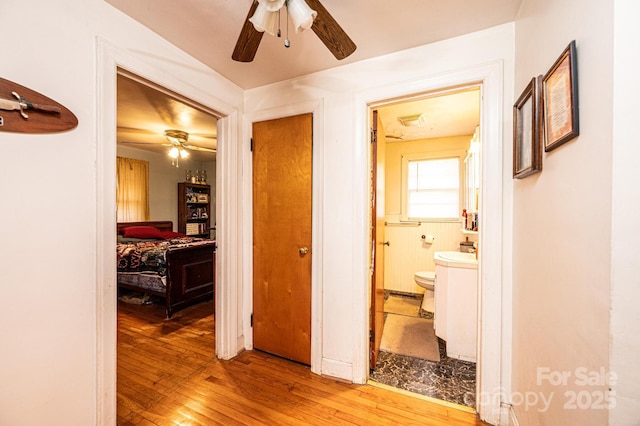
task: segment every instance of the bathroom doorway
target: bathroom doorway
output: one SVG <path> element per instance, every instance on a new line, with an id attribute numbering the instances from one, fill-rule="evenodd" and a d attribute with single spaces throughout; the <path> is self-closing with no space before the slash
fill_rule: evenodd
<path id="1" fill-rule="evenodd" d="M 473 243 L 479 240 L 478 220 L 463 221 L 463 210 L 474 219 L 478 214 L 478 195 L 480 190 L 479 155 L 480 96 L 481 86 L 476 84 L 382 102 L 370 107 L 370 120 L 377 123 L 376 144 L 372 144 L 372 188 L 384 188 L 384 194 L 372 197 L 380 214 L 381 202 L 384 220 L 372 223 L 372 258 L 375 266 L 379 257 L 384 257 L 384 308 L 372 313 L 372 325 L 382 316 L 383 326 L 380 347 L 375 365 L 371 364 L 370 381 L 475 409 L 476 393 L 476 363 L 447 355 L 447 341 L 435 334 L 434 325 L 436 313 L 433 286 L 420 287 L 415 280 L 416 273 L 434 275 L 436 269 L 435 252 L 474 251 Z"/>

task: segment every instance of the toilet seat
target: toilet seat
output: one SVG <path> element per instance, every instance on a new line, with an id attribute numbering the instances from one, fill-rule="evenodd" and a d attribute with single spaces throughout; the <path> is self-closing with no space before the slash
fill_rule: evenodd
<path id="1" fill-rule="evenodd" d="M 415 273 L 415 277 L 426 281 L 434 282 L 435 280 L 435 272 L 431 271 L 421 271 Z"/>

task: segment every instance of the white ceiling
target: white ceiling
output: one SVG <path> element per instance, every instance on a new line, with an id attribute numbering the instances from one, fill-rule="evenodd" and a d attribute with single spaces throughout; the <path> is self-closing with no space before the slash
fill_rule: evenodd
<path id="1" fill-rule="evenodd" d="M 188 145 L 209 149 L 217 149 L 216 117 L 204 107 L 143 79 L 134 75 L 122 71 L 118 74 L 117 85 L 117 143 L 123 146 L 158 153 L 168 153 L 170 147 L 165 145 L 169 142 L 164 135 L 165 130 L 175 129 L 189 132 Z M 215 153 L 190 150 L 191 160 L 202 162 L 214 161 Z"/>
<path id="2" fill-rule="evenodd" d="M 239 34 L 253 0 L 104 0 L 155 32 L 244 89 L 249 89 L 330 68 L 426 44 L 513 21 L 522 0 L 461 0 L 444 2 L 440 0 L 398 0 L 394 1 L 372 0 L 321 0 L 324 6 L 357 45 L 356 53 L 338 62 L 311 30 L 289 34 L 291 47 L 286 49 L 282 40 L 267 34 L 263 37 L 253 62 L 242 63 L 231 60 L 231 56 Z M 170 127 L 190 132 L 190 143 L 215 149 L 215 117 L 202 108 L 187 101 L 125 81 L 118 90 L 118 142 L 136 142 L 140 148 L 163 152 L 167 150 L 162 132 Z M 404 140 L 421 139 L 473 133 L 479 121 L 479 91 L 467 93 L 388 105 L 379 108 L 386 133 Z M 397 116 L 425 113 L 426 125 L 419 128 L 400 127 Z M 212 154 L 197 161 L 211 161 Z"/>
<path id="3" fill-rule="evenodd" d="M 438 138 L 465 135 L 473 135 L 475 129 L 480 123 L 480 86 L 476 86 L 468 88 L 433 95 L 420 99 L 400 102 L 383 106 L 377 108 L 388 142 Z M 404 126 L 398 118 L 402 117 L 411 116 L 422 115 L 423 121 L 420 126 L 412 127 Z"/>
<path id="4" fill-rule="evenodd" d="M 283 38 L 277 38 L 267 34 L 263 37 L 254 61 L 249 63 L 234 62 L 230 57 L 253 0 L 105 0 L 110 4 L 144 25 L 242 88 L 249 89 L 349 63 L 423 45 L 513 21 L 522 0 L 347 0 L 322 0 L 322 4 L 357 45 L 355 53 L 339 62 L 320 41 L 313 31 L 307 30 L 298 34 L 290 33 L 291 48 L 283 47 Z"/>

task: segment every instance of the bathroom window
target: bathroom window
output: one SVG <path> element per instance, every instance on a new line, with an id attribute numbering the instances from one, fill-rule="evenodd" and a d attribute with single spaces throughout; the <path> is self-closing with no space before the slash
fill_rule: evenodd
<path id="1" fill-rule="evenodd" d="M 405 155 L 403 159 L 403 178 L 404 183 L 403 194 L 403 218 L 407 220 L 425 220 L 448 221 L 459 220 L 461 200 L 461 158 L 457 156 L 439 157 L 413 156 Z"/>

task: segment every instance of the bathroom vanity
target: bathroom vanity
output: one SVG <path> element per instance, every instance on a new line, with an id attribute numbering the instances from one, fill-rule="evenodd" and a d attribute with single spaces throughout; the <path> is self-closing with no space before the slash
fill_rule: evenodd
<path id="1" fill-rule="evenodd" d="M 436 336 L 446 341 L 447 356 L 465 361 L 476 362 L 477 334 L 477 307 L 478 281 L 477 269 L 478 263 L 474 253 L 450 252 L 435 252 L 434 257 L 436 271 L 435 298 L 435 315 L 434 324 Z"/>

